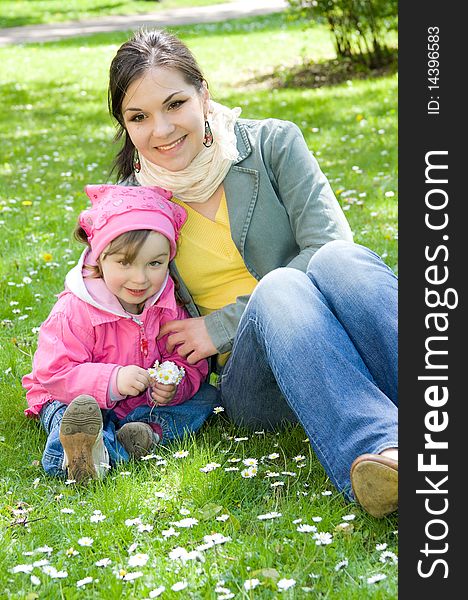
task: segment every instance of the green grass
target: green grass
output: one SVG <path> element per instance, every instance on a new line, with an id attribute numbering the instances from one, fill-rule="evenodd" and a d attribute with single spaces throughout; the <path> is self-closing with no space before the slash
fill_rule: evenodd
<path id="1" fill-rule="evenodd" d="M 376 549 L 376 544 L 387 544 L 387 551 L 397 552 L 396 517 L 376 521 L 338 495 L 311 451 L 301 427 L 277 434 L 248 433 L 234 429 L 217 416 L 197 437 L 158 452 L 168 463 L 160 466 L 157 459 L 119 467 L 103 482 L 82 490 L 45 477 L 39 463 L 46 436 L 37 424 L 23 417 L 25 402 L 20 378 L 30 370 L 38 329 L 62 288 L 65 274 L 82 250 L 70 237 L 78 211 L 86 205 L 83 185 L 107 181 L 113 151 L 113 128 L 106 111 L 106 82 L 109 61 L 128 34 L 121 32 L 45 44 L 0 49 L 2 69 L 0 139 L 0 224 L 2 235 L 2 261 L 0 267 L 0 416 L 0 562 L 0 598 L 145 598 L 161 584 L 167 588 L 162 598 L 222 598 L 215 590 L 219 580 L 238 598 L 397 598 L 397 567 Z M 274 116 L 296 121 L 330 180 L 358 241 L 380 253 L 391 267 L 397 269 L 396 76 L 350 82 L 333 88 L 268 90 L 261 82 L 264 75 L 297 63 L 299 56 L 327 59 L 334 54 L 327 32 L 319 27 L 305 30 L 302 23 L 284 23 L 280 15 L 178 29 L 205 69 L 215 100 L 242 107 L 245 118 Z M 206 561 L 171 561 L 169 551 L 179 546 L 191 551 L 203 542 L 203 537 L 218 531 L 232 540 L 201 553 Z M 36 566 L 33 571 L 41 585 L 31 583 L 30 573 L 11 573 L 14 566 L 44 559 L 69 576 L 55 579 Z M 161 532 L 180 519 L 182 507 L 200 522 L 192 529 L 179 529 L 180 536 L 164 539 Z M 224 471 L 225 467 L 240 466 L 229 459 L 258 458 L 258 476 L 245 480 L 238 471 Z M 333 535 L 332 544 L 317 547 L 311 533 L 298 533 L 296 519 Z M 136 526 L 125 526 L 125 520 L 138 517 L 155 528 L 150 532 L 139 533 Z M 150 556 L 145 567 L 128 567 L 128 557 L 138 552 Z M 134 581 L 121 581 L 113 572 L 121 568 L 144 573 Z M 280 578 L 296 579 L 295 587 L 280 594 L 275 583 Z M 243 588 L 244 580 L 257 577 L 262 584 L 250 592 Z M 355 514 L 347 531 L 339 531 L 343 515 Z M 208 474 L 198 470 L 211 461 L 222 465 Z M 276 511 L 283 516 L 262 522 L 256 516 Z M 92 547 L 81 547 L 77 540 L 88 535 L 94 539 Z M 107 517 L 98 524 L 89 520 L 96 509 Z M 169 590 L 179 580 L 189 585 L 182 593 Z M 185 459 L 175 459 L 172 454 L 183 447 L 190 452 Z M 387 578 L 372 585 L 366 579 L 381 572 Z M 105 557 L 113 561 L 109 567 L 95 567 L 95 562 Z M 94 581 L 78 589 L 75 582 L 89 576 Z M 335 566 L 345 558 L 349 565 L 335 572 Z M 53 548 L 49 556 L 37 550 L 45 545 Z M 279 477 L 265 477 L 268 470 L 280 473 Z M 29 527 L 17 522 L 27 514 Z M 74 514 L 61 513 L 62 508 L 74 508 Z M 284 481 L 284 486 L 271 487 L 272 481 Z M 215 520 L 221 514 L 229 515 L 226 521 Z M 263 459 L 275 451 L 278 459 Z M 299 464 L 293 458 L 304 454 Z M 66 553 L 72 547 L 80 554 Z M 234 441 L 245 434 L 248 440 Z"/>
<path id="2" fill-rule="evenodd" d="M 164 0 L 158 1 L 130 0 L 68 0 L 64 2 L 60 0 L 0 0 L 0 28 L 40 24 L 45 22 L 50 24 L 67 21 L 91 19 L 113 15 L 126 15 L 153 12 L 175 8 L 198 6 L 223 3 L 230 0 Z"/>

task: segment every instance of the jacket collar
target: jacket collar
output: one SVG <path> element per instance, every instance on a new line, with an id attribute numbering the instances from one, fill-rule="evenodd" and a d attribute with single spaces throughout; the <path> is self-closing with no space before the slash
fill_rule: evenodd
<path id="1" fill-rule="evenodd" d="M 239 154 L 234 164 L 238 163 L 245 159 L 252 151 L 252 149 L 244 127 L 238 120 L 235 124 L 234 130 L 237 140 L 237 147 Z"/>

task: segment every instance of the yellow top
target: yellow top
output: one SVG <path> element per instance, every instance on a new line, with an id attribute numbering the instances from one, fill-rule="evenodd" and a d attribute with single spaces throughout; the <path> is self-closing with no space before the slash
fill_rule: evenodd
<path id="1" fill-rule="evenodd" d="M 228 211 L 224 191 L 214 221 L 202 215 L 186 204 L 176 198 L 171 199 L 186 209 L 188 214 L 188 218 L 181 231 L 175 263 L 180 274 L 201 314 L 206 315 L 213 311 L 235 302 L 237 297 L 242 295 L 251 294 L 258 282 L 248 271 L 240 254 L 231 237 Z"/>

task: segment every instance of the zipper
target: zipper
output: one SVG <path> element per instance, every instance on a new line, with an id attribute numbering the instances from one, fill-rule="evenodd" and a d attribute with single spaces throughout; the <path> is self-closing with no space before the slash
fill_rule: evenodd
<path id="1" fill-rule="evenodd" d="M 139 326 L 140 342 L 140 350 L 144 357 L 146 358 L 148 355 L 148 341 L 146 337 L 143 322 L 138 319 L 135 317 L 131 317 L 134 322 Z"/>

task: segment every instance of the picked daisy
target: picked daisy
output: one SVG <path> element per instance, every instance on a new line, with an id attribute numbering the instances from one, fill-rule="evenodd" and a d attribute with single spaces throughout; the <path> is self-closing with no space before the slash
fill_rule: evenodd
<path id="1" fill-rule="evenodd" d="M 216 406 L 218 407 L 214 407 L 213 412 L 215 414 L 219 414 L 225 410 L 222 406 Z"/>
<path id="2" fill-rule="evenodd" d="M 179 385 L 185 374 L 185 369 L 182 367 L 178 367 L 173 361 L 165 361 L 161 363 L 157 360 L 152 367 L 147 370 L 151 380 L 164 384 L 172 384 Z"/>

